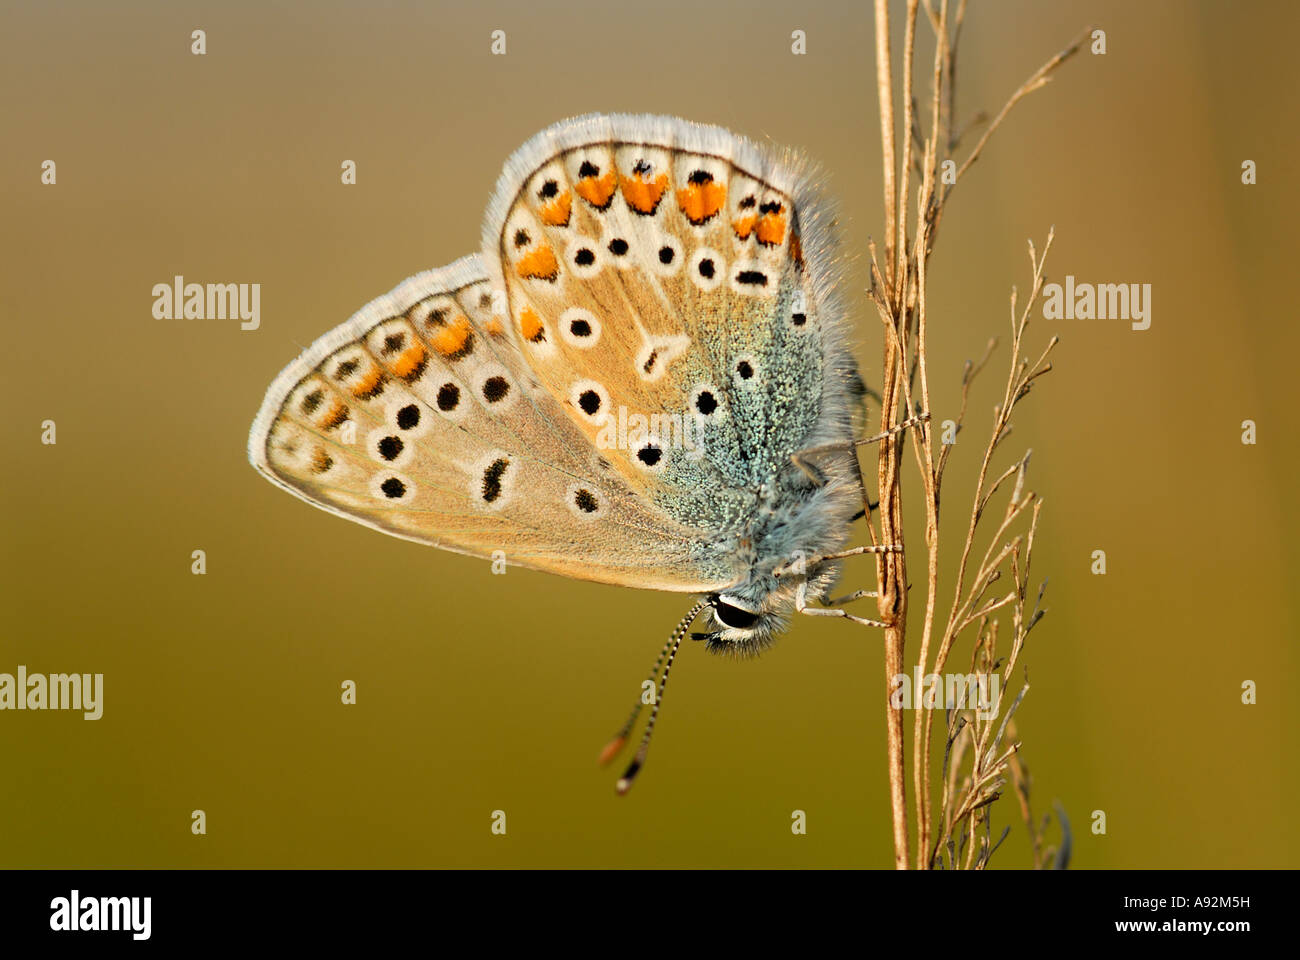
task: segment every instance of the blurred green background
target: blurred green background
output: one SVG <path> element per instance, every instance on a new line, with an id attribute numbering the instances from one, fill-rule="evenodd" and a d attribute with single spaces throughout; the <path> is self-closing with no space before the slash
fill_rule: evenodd
<path id="1" fill-rule="evenodd" d="M 674 2 L 634 8 L 586 1 L 560 4 L 4 4 L 0 41 L 2 311 L 14 358 L 3 430 L 0 672 L 103 672 L 104 718 L 49 712 L 0 713 L 0 866 L 887 866 L 890 862 L 879 634 L 836 621 L 802 618 L 766 657 L 740 665 L 684 649 L 647 771 L 626 799 L 595 761 L 688 598 L 579 583 L 440 553 L 331 518 L 275 490 L 246 465 L 245 434 L 269 381 L 303 346 L 408 275 L 477 249 L 482 212 L 505 156 L 541 126 L 591 109 L 672 113 L 803 148 L 827 168 L 854 258 L 852 299 L 867 379 L 880 370 L 880 325 L 866 303 L 862 251 L 882 222 L 872 23 L 868 3 Z M 932 386 L 938 419 L 954 414 L 962 362 L 1006 330 L 1009 287 L 1029 285 L 1025 241 L 1057 227 L 1050 276 L 1153 284 L 1153 324 L 1145 333 L 1112 321 L 1035 321 L 1030 345 L 1060 333 L 1055 370 L 1021 409 L 1002 461 L 1033 446 L 1032 485 L 1046 500 L 1033 566 L 1051 609 L 1024 653 L 1033 686 L 1017 718 L 1040 812 L 1058 798 L 1074 821 L 1076 867 L 1293 867 L 1297 861 L 1296 652 L 1295 363 L 1296 83 L 1293 45 L 1300 9 L 1285 3 L 972 2 L 962 41 L 958 114 L 997 109 L 1020 82 L 1090 22 L 1107 30 L 1107 55 L 1082 55 L 1016 110 L 952 198 L 931 267 Z M 194 281 L 262 283 L 262 329 L 241 333 L 236 321 L 153 320 L 151 287 L 178 274 Z M 985 375 L 948 475 L 944 538 L 956 548 L 1005 351 Z M 1027 865 L 1028 842 L 1010 797 L 993 814 L 1015 828 L 993 865 Z M 340 682 L 358 683 L 358 705 L 339 705 Z M 1258 162 L 1258 186 L 1240 184 L 1242 160 Z M 807 811 L 808 835 L 791 836 L 792 810 Z M 507 55 L 489 54 L 492 30 L 507 31 Z M 207 811 L 208 835 L 190 835 L 194 808 Z M 1107 836 L 1088 832 L 1092 810 L 1107 812 Z M 207 55 L 190 55 L 190 32 L 206 30 Z M 207 551 L 208 575 L 190 574 L 192 550 Z M 1242 681 L 1259 683 L 1258 705 L 1240 704 Z M 40 444 L 42 420 L 57 421 L 57 446 Z M 38 182 L 45 159 L 57 161 L 57 187 Z M 339 185 L 345 159 L 357 161 L 358 185 Z M 1094 549 L 1107 551 L 1108 575 L 1089 573 Z M 1245 418 L 1258 422 L 1258 445 L 1239 442 Z M 807 31 L 807 55 L 790 54 L 792 30 Z M 489 832 L 495 809 L 508 815 L 507 836 Z M 868 587 L 869 563 L 848 572 Z"/>

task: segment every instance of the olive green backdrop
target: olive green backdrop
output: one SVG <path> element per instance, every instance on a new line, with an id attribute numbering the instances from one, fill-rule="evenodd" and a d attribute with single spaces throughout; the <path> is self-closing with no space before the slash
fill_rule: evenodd
<path id="1" fill-rule="evenodd" d="M 305 344 L 408 275 L 477 249 L 481 215 L 505 156 L 543 125 L 592 109 L 672 113 L 801 147 L 826 166 L 854 257 L 852 299 L 867 379 L 879 370 L 880 326 L 865 302 L 862 250 L 881 222 L 872 22 L 868 3 L 673 2 L 633 6 L 582 1 L 559 4 L 4 4 L 0 29 L 1 304 L 8 355 L 3 416 L 0 671 L 103 672 L 104 718 L 49 712 L 0 713 L 0 866 L 884 866 L 890 863 L 879 635 L 843 622 L 803 618 L 762 660 L 735 665 L 689 645 L 679 657 L 652 759 L 632 795 L 619 800 L 595 755 L 625 716 L 647 667 L 689 599 L 573 582 L 436 552 L 333 518 L 275 490 L 246 465 L 245 434 L 269 381 Z M 1033 446 L 1032 485 L 1046 500 L 1033 572 L 1050 578 L 1047 615 L 1024 654 L 1033 686 L 1017 718 L 1040 810 L 1059 798 L 1074 822 L 1076 867 L 1294 866 L 1297 732 L 1295 433 L 1296 7 L 1282 3 L 972 3 L 963 42 L 958 112 L 990 109 L 1089 22 L 1107 30 L 1107 55 L 1082 55 L 1016 110 L 953 197 L 931 268 L 932 381 L 939 418 L 953 415 L 962 361 L 1006 329 L 1009 287 L 1029 285 L 1024 242 L 1057 227 L 1052 277 L 1153 284 L 1153 326 L 1136 333 L 1123 321 L 1035 321 L 1030 342 L 1061 334 L 1055 369 L 1024 407 L 1002 457 Z M 191 281 L 261 283 L 262 328 L 242 333 L 236 321 L 154 320 L 151 287 L 179 273 Z M 945 537 L 955 547 L 1004 354 L 997 355 L 949 470 Z M 994 865 L 1025 865 L 1029 846 L 1018 824 Z M 996 807 L 995 826 L 1019 820 L 1010 798 Z M 1258 162 L 1258 186 L 1240 184 L 1242 160 Z M 207 836 L 190 834 L 191 810 L 207 811 Z M 807 811 L 808 836 L 791 835 L 792 810 Z M 339 704 L 344 679 L 358 683 L 358 705 Z M 1240 443 L 1242 420 L 1258 422 L 1258 445 Z M 340 185 L 342 161 L 357 162 L 358 185 Z M 206 30 L 207 55 L 190 55 L 193 29 Z M 489 53 L 494 29 L 507 31 L 507 55 Z M 190 574 L 193 550 L 207 551 L 207 575 Z M 491 811 L 506 811 L 508 834 L 490 833 Z M 1106 811 L 1107 835 L 1089 833 L 1092 811 Z M 1089 573 L 1095 549 L 1107 551 L 1108 574 Z M 1258 705 L 1241 705 L 1244 680 L 1258 683 Z M 807 55 L 791 55 L 794 29 L 807 31 Z M 46 159 L 57 161 L 57 186 L 39 183 Z M 57 421 L 57 445 L 40 444 L 45 419 Z M 870 563 L 849 572 L 868 587 Z"/>

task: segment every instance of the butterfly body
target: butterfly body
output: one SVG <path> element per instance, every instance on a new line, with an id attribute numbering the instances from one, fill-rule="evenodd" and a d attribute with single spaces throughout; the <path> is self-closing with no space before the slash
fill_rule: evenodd
<path id="1" fill-rule="evenodd" d="M 726 131 L 663 117 L 595 115 L 560 123 L 535 136 L 508 160 L 483 226 L 483 253 L 411 279 L 317 341 L 273 382 L 249 438 L 250 461 L 272 482 L 321 508 L 393 535 L 449 549 L 600 582 L 702 594 L 709 597 L 709 647 L 734 653 L 756 652 L 782 627 L 800 588 L 821 597 L 836 577 L 835 563 L 821 564 L 797 581 L 774 574 L 794 556 L 831 553 L 845 542 L 862 495 L 851 448 L 861 387 L 837 290 L 835 232 L 812 173 L 794 156 L 759 147 Z M 810 465 L 795 462 L 800 451 L 837 446 Z"/>

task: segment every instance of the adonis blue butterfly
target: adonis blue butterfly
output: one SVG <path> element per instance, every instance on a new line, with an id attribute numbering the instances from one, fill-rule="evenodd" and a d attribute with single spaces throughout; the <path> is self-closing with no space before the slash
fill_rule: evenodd
<path id="1" fill-rule="evenodd" d="M 319 339 L 273 381 L 249 434 L 249 460 L 271 482 L 322 509 L 392 535 L 475 556 L 504 555 L 508 563 L 604 583 L 700 595 L 674 632 L 655 666 L 660 695 L 679 645 L 694 621 L 703 616 L 708 649 L 743 655 L 764 649 L 795 609 L 847 617 L 845 610 L 808 607 L 809 598 L 824 600 L 864 498 L 853 444 L 864 390 L 850 347 L 850 327 L 837 285 L 840 262 L 834 224 L 813 171 L 794 154 L 757 145 L 723 129 L 657 116 L 589 115 L 546 128 L 509 157 L 486 213 L 481 252 L 409 279 Z M 619 784 L 624 791 L 646 755 L 653 713 L 639 752 Z M 636 710 L 606 755 L 622 744 L 636 719 Z"/>

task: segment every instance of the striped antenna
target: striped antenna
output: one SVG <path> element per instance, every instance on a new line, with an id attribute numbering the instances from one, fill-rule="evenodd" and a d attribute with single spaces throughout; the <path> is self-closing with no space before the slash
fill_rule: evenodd
<path id="1" fill-rule="evenodd" d="M 612 740 L 603 748 L 599 760 L 600 765 L 606 765 L 620 752 L 625 745 L 628 737 L 644 705 L 639 695 L 633 709 L 626 722 Z M 658 676 L 660 668 L 674 642 L 675 633 L 666 642 L 659 654 L 646 680 L 652 683 Z"/>
<path id="2" fill-rule="evenodd" d="M 710 601 L 706 598 L 697 602 L 678 624 L 660 652 L 647 679 L 653 681 L 663 667 L 652 711 L 638 751 L 615 787 L 620 796 L 629 790 L 634 777 L 644 763 L 666 686 L 670 668 L 682 641 L 694 620 Z M 625 744 L 644 704 L 639 695 L 637 701 L 626 723 L 600 754 L 600 763 L 605 764 L 615 757 Z"/>

